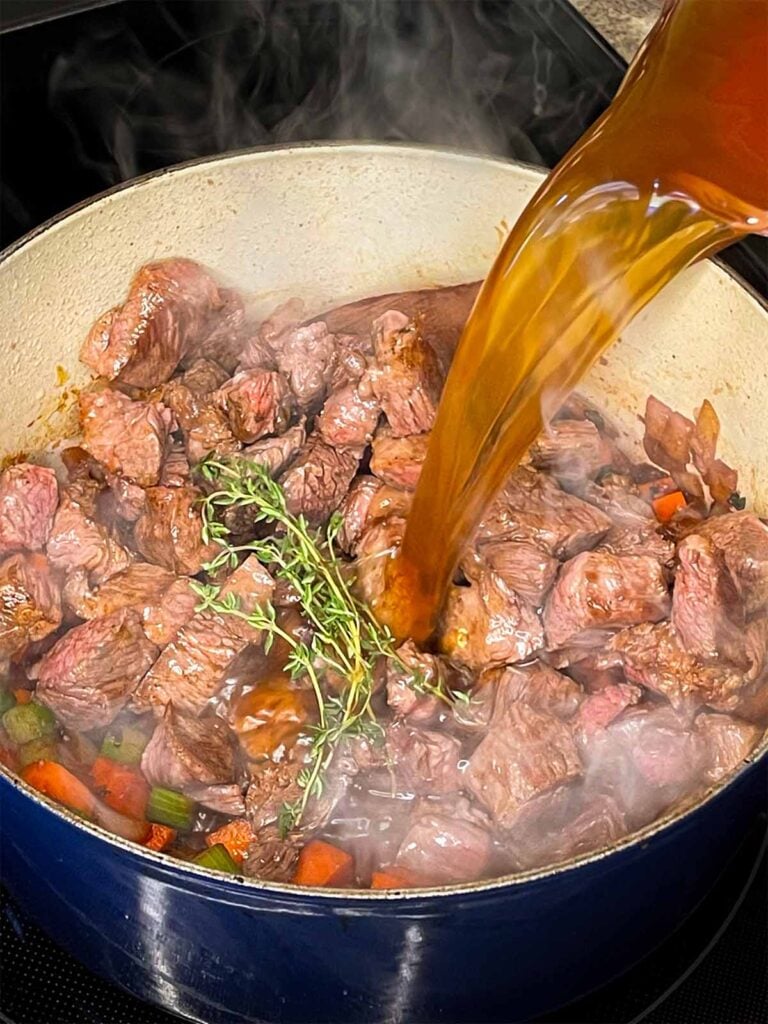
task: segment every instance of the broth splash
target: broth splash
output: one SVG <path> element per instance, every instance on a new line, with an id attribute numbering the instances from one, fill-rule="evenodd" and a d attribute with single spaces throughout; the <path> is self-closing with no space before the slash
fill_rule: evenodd
<path id="1" fill-rule="evenodd" d="M 682 269 L 751 232 L 768 232 L 768 3 L 764 0 L 682 0 L 669 4 L 630 68 L 615 101 L 545 182 L 514 227 L 483 286 L 462 335 L 447 380 L 400 554 L 391 566 L 388 591 L 379 613 L 398 636 L 424 641 L 431 635 L 452 573 L 484 510 L 545 423 L 542 405 L 554 411 L 626 324 Z"/>

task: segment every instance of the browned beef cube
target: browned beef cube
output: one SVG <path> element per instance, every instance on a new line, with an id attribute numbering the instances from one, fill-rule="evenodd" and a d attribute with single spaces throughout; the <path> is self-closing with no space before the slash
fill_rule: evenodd
<path id="1" fill-rule="evenodd" d="M 755 725 L 725 714 L 704 713 L 697 716 L 695 723 L 695 733 L 703 742 L 707 777 L 712 782 L 716 782 L 737 768 L 745 760 L 756 745 L 761 735 L 761 729 Z"/>
<path id="2" fill-rule="evenodd" d="M 133 278 L 126 301 L 100 318 L 91 330 L 81 349 L 80 359 L 100 376 L 139 388 L 149 388 L 169 379 L 186 352 L 207 330 L 211 314 L 222 307 L 222 298 L 214 281 L 204 269 L 191 260 L 172 258 L 144 265 Z"/>
<path id="3" fill-rule="evenodd" d="M 288 427 L 293 409 L 293 397 L 286 379 L 282 374 L 270 370 L 253 369 L 242 371 L 222 386 L 215 394 L 215 399 L 225 413 L 231 429 L 236 438 L 245 443 L 252 443 L 268 435 L 280 434 Z"/>
<path id="4" fill-rule="evenodd" d="M 336 355 L 330 385 L 332 393 L 350 384 L 356 384 L 368 376 L 366 372 L 370 367 L 373 354 L 373 344 L 369 332 L 361 335 L 345 334 L 336 334 Z M 370 385 L 366 379 L 365 384 L 366 397 L 370 397 Z"/>
<path id="5" fill-rule="evenodd" d="M 722 555 L 724 561 L 733 579 L 744 605 L 745 613 L 750 617 L 768 606 L 768 526 L 750 512 L 735 512 L 729 514 L 713 517 L 703 522 L 696 532 L 707 538 Z"/>
<path id="6" fill-rule="evenodd" d="M 233 372 L 238 363 L 250 333 L 242 300 L 235 290 L 221 288 L 219 292 L 220 305 L 210 316 L 198 336 L 192 340 L 185 354 L 185 363 L 201 359 L 218 362 L 229 374 Z"/>
<path id="7" fill-rule="evenodd" d="M 703 761 L 702 745 L 686 719 L 680 718 L 670 706 L 648 707 L 638 707 L 628 712 L 614 724 L 611 730 L 614 736 L 622 737 L 642 778 L 647 785 L 664 790 L 668 790 L 669 798 L 665 803 L 669 803 L 698 784 Z"/>
<path id="8" fill-rule="evenodd" d="M 646 402 L 644 448 L 650 460 L 655 464 L 671 471 L 684 470 L 691 457 L 690 449 L 695 427 L 693 422 L 680 414 L 675 412 L 653 396 L 649 396 Z"/>
<path id="9" fill-rule="evenodd" d="M 123 607 L 135 607 L 143 615 L 145 611 L 159 605 L 167 590 L 178 577 L 164 568 L 152 564 L 137 562 L 112 576 L 98 587 L 91 589 L 88 583 L 87 573 L 81 570 L 70 574 L 66 584 L 64 594 L 67 604 L 78 617 L 87 620 L 107 615 Z"/>
<path id="10" fill-rule="evenodd" d="M 677 547 L 677 570 L 674 583 L 671 620 L 682 645 L 690 654 L 703 659 L 715 659 L 721 656 L 738 661 L 743 644 L 743 632 L 745 624 L 745 609 L 735 582 L 726 564 L 723 551 L 719 549 L 705 536 L 690 534 Z"/>
<path id="11" fill-rule="evenodd" d="M 421 434 L 403 437 L 394 437 L 390 428 L 381 428 L 373 441 L 373 452 L 370 463 L 371 471 L 380 479 L 392 487 L 409 491 L 415 491 L 429 444 L 429 434 Z"/>
<path id="12" fill-rule="evenodd" d="M 611 520 L 606 514 L 584 501 L 559 489 L 552 479 L 527 467 L 520 467 L 512 475 L 502 491 L 488 509 L 478 529 L 475 543 L 482 544 L 489 540 L 509 540 L 530 542 L 558 559 L 566 559 L 593 547 L 605 536 L 611 525 Z"/>
<path id="13" fill-rule="evenodd" d="M 356 562 L 354 567 L 357 590 L 361 599 L 374 608 L 385 593 L 387 569 L 400 547 L 405 530 L 405 520 L 401 517 L 394 515 L 374 523 L 364 533 L 358 545 Z"/>
<path id="14" fill-rule="evenodd" d="M 643 525 L 613 526 L 594 550 L 604 551 L 617 556 L 634 555 L 645 555 L 655 558 L 663 568 L 670 567 L 674 556 L 674 544 L 661 535 L 654 524 Z"/>
<path id="15" fill-rule="evenodd" d="M 579 420 L 559 419 L 546 426 L 529 450 L 531 462 L 536 468 L 548 470 L 563 483 L 570 485 L 578 484 L 598 473 L 600 469 L 611 464 L 612 450 L 593 423 L 586 419 Z"/>
<path id="16" fill-rule="evenodd" d="M 191 468 L 183 446 L 173 445 L 167 456 L 161 472 L 160 485 L 170 487 L 182 487 L 190 482 Z"/>
<path id="17" fill-rule="evenodd" d="M 666 697 L 676 709 L 707 703 L 730 710 L 738 705 L 739 695 L 746 685 L 745 672 L 727 663 L 705 663 L 684 650 L 671 623 L 664 622 L 658 624 L 644 623 L 620 632 L 610 641 L 609 648 L 620 655 L 625 674 L 629 681 L 642 685 Z"/>
<path id="18" fill-rule="evenodd" d="M 462 756 L 461 743 L 457 738 L 441 731 L 418 728 L 397 722 L 390 725 L 387 730 L 386 749 L 398 787 L 401 791 L 429 795 L 452 793 L 461 790 L 463 781 L 459 766 Z"/>
<path id="19" fill-rule="evenodd" d="M 535 544 L 523 541 L 502 540 L 488 542 L 466 556 L 462 564 L 465 573 L 469 579 L 475 580 L 480 572 L 489 569 L 502 579 L 506 585 L 535 607 L 539 607 L 556 578 L 559 563 Z"/>
<path id="20" fill-rule="evenodd" d="M 137 549 L 146 559 L 179 575 L 195 575 L 220 550 L 213 544 L 204 544 L 202 537 L 202 519 L 200 505 L 201 494 L 195 487 L 157 487 L 147 489 L 147 508 L 136 523 L 134 536 Z"/>
<path id="21" fill-rule="evenodd" d="M 434 423 L 442 385 L 442 376 L 438 360 L 432 348 L 422 336 L 417 326 L 402 313 L 390 310 L 373 322 L 374 347 L 377 367 L 372 373 L 372 386 L 396 438 L 430 431 Z"/>
<path id="22" fill-rule="evenodd" d="M 222 365 L 212 359 L 198 358 L 192 362 L 184 373 L 175 379 L 196 396 L 208 395 L 217 390 L 229 379 L 229 375 Z"/>
<path id="23" fill-rule="evenodd" d="M 541 623 L 535 611 L 527 606 L 495 573 L 482 573 L 478 582 L 466 587 L 451 587 L 447 600 L 440 643 L 443 653 L 474 670 L 490 666 L 524 661 L 542 647 L 544 639 Z"/>
<path id="24" fill-rule="evenodd" d="M 361 454 L 360 449 L 337 450 L 326 444 L 317 437 L 313 435 L 280 479 L 289 511 L 294 515 L 303 514 L 311 525 L 320 525 L 336 510 L 347 492 L 358 467 Z"/>
<path id="25" fill-rule="evenodd" d="M 643 695 L 640 688 L 631 684 L 619 683 L 606 686 L 596 692 L 588 695 L 581 704 L 573 721 L 573 725 L 577 735 L 588 737 L 606 728 L 629 707 L 638 703 Z"/>
<path id="26" fill-rule="evenodd" d="M 631 556 L 617 557 L 607 553 L 585 552 L 565 563 L 545 606 L 544 623 L 548 647 L 554 649 L 572 645 L 591 645 L 614 629 L 662 619 L 668 614 L 670 605 L 667 585 L 658 562 L 650 556 Z"/>
<path id="27" fill-rule="evenodd" d="M 537 710 L 522 701 L 505 701 L 495 707 L 489 731 L 471 756 L 466 774 L 468 788 L 488 809 L 500 827 L 512 828 L 517 812 L 526 802 L 539 794 L 581 776 L 582 765 L 570 727 L 556 717 Z"/>
<path id="28" fill-rule="evenodd" d="M 51 565 L 55 568 L 66 572 L 83 570 L 89 574 L 91 583 L 98 583 L 123 570 L 133 561 L 133 556 L 120 542 L 113 530 L 98 521 L 96 517 L 96 503 L 100 486 L 96 481 L 82 480 L 72 484 L 63 490 L 60 504 L 55 516 L 46 550 Z"/>
<path id="29" fill-rule="evenodd" d="M 365 378 L 357 382 L 345 384 L 332 392 L 326 400 L 317 421 L 317 430 L 324 441 L 335 447 L 355 446 L 361 448 L 371 442 L 379 420 L 381 409 L 380 403 L 371 390 L 369 381 Z"/>
<path id="30" fill-rule="evenodd" d="M 347 554 L 352 555 L 356 553 L 357 546 L 368 524 L 369 511 L 373 500 L 376 494 L 383 486 L 382 482 L 373 476 L 363 475 L 355 478 L 349 490 L 340 504 L 338 510 L 342 518 L 342 524 L 337 540 L 340 548 Z"/>
<path id="31" fill-rule="evenodd" d="M 274 478 L 290 464 L 306 442 L 306 432 L 303 419 L 302 422 L 290 428 L 280 436 L 266 439 L 257 442 L 243 450 L 242 457 L 266 468 Z"/>
<path id="32" fill-rule="evenodd" d="M 170 382 L 163 390 L 164 400 L 174 413 L 184 438 L 187 456 L 190 462 L 194 464 L 212 452 L 220 455 L 239 450 L 242 446 L 233 433 L 225 414 L 218 405 L 213 393 L 197 393 L 181 382 L 183 378 Z"/>
<path id="33" fill-rule="evenodd" d="M 293 878 L 303 840 L 302 836 L 293 834 L 282 839 L 276 826 L 269 826 L 257 832 L 249 847 L 248 852 L 243 864 L 243 873 L 247 876 L 271 881 L 288 882 Z"/>
<path id="34" fill-rule="evenodd" d="M 482 877 L 490 865 L 492 853 L 492 841 L 489 832 L 475 821 L 440 813 L 424 813 L 414 819 L 397 853 L 396 863 L 428 881 L 438 884 L 449 884 L 473 881 Z"/>
<path id="35" fill-rule="evenodd" d="M 171 702 L 181 711 L 198 713 L 221 686 L 227 668 L 249 643 L 258 643 L 261 634 L 242 619 L 235 616 L 204 611 L 195 614 L 179 628 L 175 637 L 165 648 L 133 696 L 134 707 L 140 711 L 152 708 L 158 712 Z M 252 555 L 227 579 L 221 590 L 222 598 L 233 592 L 238 599 L 240 609 L 247 614 L 271 599 L 274 583 L 268 572 Z"/>
<path id="36" fill-rule="evenodd" d="M 80 396 L 80 421 L 83 434 L 83 446 L 109 473 L 126 477 L 142 487 L 158 484 L 173 422 L 172 412 L 159 402 L 134 401 L 117 391 L 105 389 L 97 392 L 86 392 Z"/>
<path id="37" fill-rule="evenodd" d="M 188 577 L 177 577 L 164 592 L 158 603 L 146 606 L 142 611 L 143 628 L 148 638 L 159 647 L 164 647 L 174 639 L 181 627 L 191 619 L 199 602 L 199 598 L 192 589 Z"/>
<path id="38" fill-rule="evenodd" d="M 306 317 L 306 311 L 302 300 L 293 298 L 280 305 L 250 334 L 241 354 L 238 370 L 256 368 L 272 369 L 276 368 L 275 352 L 281 343 L 282 336 L 299 327 Z"/>
<path id="39" fill-rule="evenodd" d="M 318 322 L 284 331 L 272 343 L 278 369 L 287 377 L 292 391 L 301 410 L 305 412 L 314 412 L 322 406 L 332 377 L 336 358 L 336 345 L 334 335 L 330 334 L 324 323 Z"/>
<path id="40" fill-rule="evenodd" d="M 224 722 L 215 717 L 200 717 L 183 714 L 169 704 L 144 751 L 140 766 L 150 784 L 184 791 L 192 784 L 211 785 L 234 782 L 235 764 L 232 734 Z"/>
<path id="41" fill-rule="evenodd" d="M 495 682 L 487 684 L 490 690 L 495 693 L 494 711 L 497 706 L 500 710 L 515 701 L 523 701 L 538 710 L 565 719 L 570 719 L 577 712 L 583 697 L 582 689 L 578 683 L 542 662 L 538 661 L 524 667 L 506 667 Z"/>
<path id="42" fill-rule="evenodd" d="M 124 705 L 157 656 L 157 647 L 148 641 L 143 631 L 139 613 L 133 608 L 122 608 L 112 614 L 91 620 L 68 631 L 42 659 L 36 667 L 38 700 L 50 707 L 64 725 L 82 731 L 107 725 Z"/>
<path id="43" fill-rule="evenodd" d="M 143 487 L 124 477 L 110 475 L 107 479 L 116 515 L 127 522 L 131 523 L 136 521 L 146 509 L 146 493 Z"/>
<path id="44" fill-rule="evenodd" d="M 239 782 L 223 784 L 189 784 L 185 791 L 193 800 L 207 808 L 216 812 L 234 817 L 242 817 L 245 812 L 245 803 L 242 786 Z"/>
<path id="45" fill-rule="evenodd" d="M 605 513 L 616 526 L 652 529 L 657 525 L 651 505 L 638 494 L 631 478 L 621 475 L 601 477 L 601 482 L 588 481 L 578 489 L 579 496 Z"/>
<path id="46" fill-rule="evenodd" d="M 461 688 L 462 682 L 458 674 L 441 658 L 419 650 L 412 641 L 407 641 L 396 650 L 396 658 L 389 659 L 386 664 L 386 687 L 387 703 L 397 718 L 405 718 L 414 723 L 424 723 L 433 719 L 444 704 L 433 691 L 441 686 L 444 692 L 454 687 Z"/>
<path id="47" fill-rule="evenodd" d="M 302 758 L 290 757 L 280 762 L 267 760 L 252 767 L 250 782 L 245 794 L 246 815 L 251 826 L 255 832 L 276 824 L 284 804 L 292 804 L 302 797 L 302 790 L 298 783 L 298 776 L 303 767 Z"/>
<path id="48" fill-rule="evenodd" d="M 55 474 L 51 469 L 21 462 L 5 470 L 0 477 L 0 555 L 16 550 L 37 550 L 45 545 L 49 537 L 58 503 L 58 488 Z"/>
<path id="49" fill-rule="evenodd" d="M 0 563 L 0 658 L 13 657 L 23 652 L 29 644 L 43 639 L 58 628 L 62 620 L 62 615 L 59 588 L 52 578 L 49 563 L 41 553 L 19 553 L 9 556 Z"/>

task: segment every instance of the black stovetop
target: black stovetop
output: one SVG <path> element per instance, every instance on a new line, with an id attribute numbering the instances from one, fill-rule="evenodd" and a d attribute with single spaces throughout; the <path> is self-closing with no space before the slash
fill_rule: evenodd
<path id="1" fill-rule="evenodd" d="M 552 166 L 605 107 L 622 78 L 624 63 L 564 0 L 454 0 L 378 3 L 376 23 L 365 24 L 374 5 L 353 0 L 341 11 L 336 0 L 21 0 L 0 6 L 0 69 L 2 81 L 0 241 L 5 245 L 55 213 L 128 177 L 197 156 L 264 143 L 323 138 L 384 138 L 461 145 Z M 550 1024 L 629 1024 L 755 1024 L 768 1018 L 765 819 L 760 818 L 742 845 L 735 844 L 733 863 L 695 913 L 665 945 L 622 978 L 584 1000 L 544 1019 Z M 0 1019 L 19 1024 L 160 1024 L 175 1019 L 95 978 L 41 934 L 0 888 Z M 728 261 L 766 295 L 766 239 L 728 250 Z M 410 100 L 426 94 L 428 114 Z"/>

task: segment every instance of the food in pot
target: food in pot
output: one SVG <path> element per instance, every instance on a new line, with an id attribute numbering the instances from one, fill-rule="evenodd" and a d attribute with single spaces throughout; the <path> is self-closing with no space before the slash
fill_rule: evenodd
<path id="1" fill-rule="evenodd" d="M 76 443 L 11 466 L 0 476 L 0 653 L 2 660 L 0 758 L 30 785 L 71 810 L 129 840 L 214 870 L 299 885 L 393 889 L 471 882 L 552 864 L 609 846 L 673 808 L 699 798 L 749 757 L 768 721 L 768 528 L 738 493 L 736 472 L 717 457 L 719 421 L 708 400 L 691 420 L 650 396 L 645 411 L 647 462 L 629 457 L 601 412 L 577 396 L 566 403 L 491 504 L 456 570 L 436 636 L 427 648 L 396 641 L 375 617 L 389 561 L 401 542 L 450 356 L 477 289 L 465 286 L 363 300 L 311 321 L 295 301 L 253 325 L 239 297 L 190 260 L 170 259 L 140 269 L 124 302 L 102 317 L 86 338 L 81 357 L 100 377 L 80 398 L 81 433 Z"/>

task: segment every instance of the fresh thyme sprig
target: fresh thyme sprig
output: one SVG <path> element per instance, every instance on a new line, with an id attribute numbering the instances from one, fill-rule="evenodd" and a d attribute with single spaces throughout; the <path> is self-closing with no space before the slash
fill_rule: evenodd
<path id="1" fill-rule="evenodd" d="M 211 574 L 224 567 L 235 568 L 243 556 L 253 554 L 296 591 L 301 611 L 313 630 L 310 642 L 302 642 L 280 627 L 273 604 L 269 603 L 246 613 L 235 594 L 221 595 L 221 588 L 213 584 L 193 584 L 202 601 L 199 607 L 242 618 L 264 634 L 267 653 L 277 636 L 291 649 L 285 669 L 295 679 L 306 675 L 312 685 L 318 708 L 318 722 L 313 726 L 309 762 L 297 778 L 303 794 L 297 801 L 282 807 L 278 828 L 284 835 L 299 824 L 311 797 L 320 797 L 325 773 L 342 738 L 361 734 L 373 739 L 383 734 L 371 706 L 376 665 L 381 658 L 391 658 L 407 671 L 395 650 L 396 641 L 389 630 L 377 621 L 368 607 L 354 595 L 349 565 L 341 561 L 333 545 L 342 523 L 340 516 L 332 515 L 324 531 L 310 528 L 303 515 L 294 515 L 287 509 L 284 491 L 263 466 L 245 459 L 223 460 L 209 457 L 198 466 L 200 474 L 214 488 L 203 501 L 202 510 L 204 542 L 215 541 L 222 549 L 205 567 Z M 236 545 L 230 544 L 228 528 L 217 517 L 232 507 L 253 509 L 253 525 L 264 523 L 275 528 L 271 535 Z M 411 672 L 410 680 L 416 692 L 431 693 L 448 703 L 469 698 L 462 691 L 450 691 L 438 677 L 437 683 Z M 324 693 L 320 675 L 330 669 L 346 682 L 340 695 Z"/>

